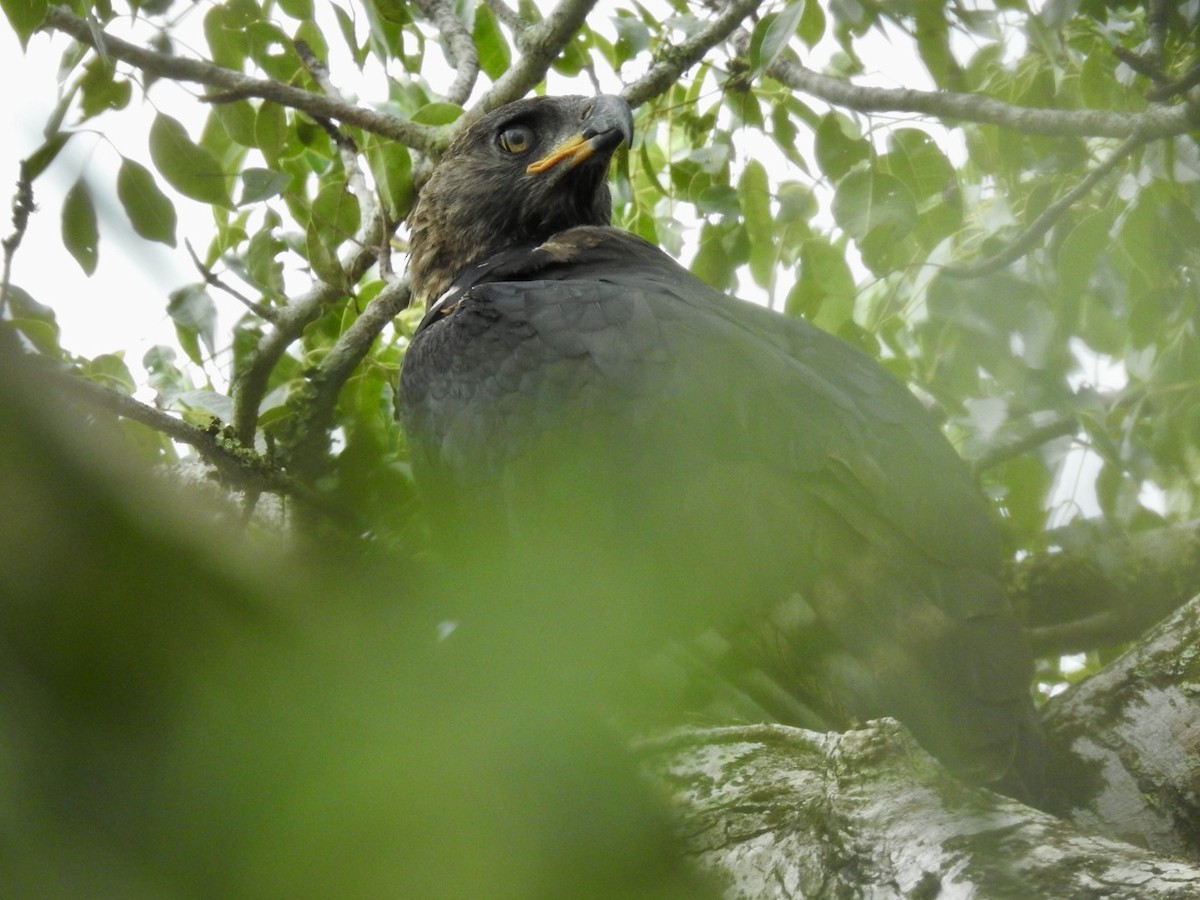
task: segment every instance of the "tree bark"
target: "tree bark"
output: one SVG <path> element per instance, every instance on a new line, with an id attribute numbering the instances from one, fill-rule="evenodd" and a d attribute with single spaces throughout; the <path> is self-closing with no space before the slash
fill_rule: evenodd
<path id="1" fill-rule="evenodd" d="M 1080 830 L 1061 820 L 986 791 L 962 785 L 917 746 L 898 723 L 884 719 L 846 734 L 824 734 L 771 725 L 680 731 L 640 745 L 649 771 L 672 795 L 681 812 L 683 840 L 698 864 L 721 882 L 728 898 L 869 897 L 1095 897 L 1194 898 L 1200 890 L 1200 866 Z"/>
<path id="2" fill-rule="evenodd" d="M 1067 816 L 1081 827 L 1102 831 L 1160 852 L 1200 858 L 1200 645 L 1200 598 L 1194 599 L 1148 632 L 1133 649 L 1050 704 L 1044 719 L 1051 756 L 1051 773 L 1059 788 Z"/>

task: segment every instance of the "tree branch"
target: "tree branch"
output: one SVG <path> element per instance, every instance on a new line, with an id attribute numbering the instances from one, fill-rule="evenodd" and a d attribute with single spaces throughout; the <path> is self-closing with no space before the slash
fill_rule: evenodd
<path id="1" fill-rule="evenodd" d="M 518 46 L 522 47 L 523 34 L 530 29 L 531 24 L 515 10 L 501 0 L 485 0 L 486 4 L 496 16 L 498 20 L 512 29 L 517 40 Z"/>
<path id="2" fill-rule="evenodd" d="M 1185 605 L 1138 640 L 1126 654 L 1048 703 L 1044 718 L 1050 753 L 1049 775 L 1060 791 L 1063 811 L 1076 824 L 1181 857 L 1200 856 L 1200 797 L 1195 774 L 1200 768 L 1200 706 L 1195 685 L 1200 682 L 1200 657 L 1194 652 L 1200 639 L 1200 598 Z"/>
<path id="3" fill-rule="evenodd" d="M 205 97 L 211 102 L 220 102 L 235 98 L 252 97 L 268 100 L 302 111 L 318 119 L 334 119 L 395 140 L 424 153 L 436 153 L 448 143 L 446 126 L 421 126 L 392 115 L 377 112 L 328 96 L 297 88 L 270 79 L 257 79 L 211 63 L 147 49 L 103 32 L 60 6 L 50 5 L 41 29 L 60 31 L 103 54 L 128 63 L 148 73 L 181 81 L 200 84 L 221 89 L 221 93 Z"/>
<path id="4" fill-rule="evenodd" d="M 1111 895 L 1183 900 L 1200 884 L 1200 867 L 1122 842 L 1082 832 L 1052 816 L 957 782 L 894 721 L 882 720 L 843 734 L 827 734 L 769 725 L 683 730 L 637 748 L 651 777 L 672 796 L 682 819 L 681 834 L 687 853 L 725 887 L 725 896 L 788 900 L 810 897 L 969 897 L 1094 896 L 1099 884 Z"/>
<path id="5" fill-rule="evenodd" d="M 1089 193 L 1095 185 L 1132 154 L 1148 140 L 1142 136 L 1135 134 L 1123 141 L 1108 158 L 1099 164 L 1064 195 L 1052 203 L 1016 238 L 1006 247 L 992 256 L 966 263 L 947 265 L 942 271 L 949 276 L 961 278 L 980 277 L 1000 270 L 1028 253 L 1053 226 L 1073 205 Z"/>
<path id="6" fill-rule="evenodd" d="M 1149 109 L 1138 113 L 1120 113 L 1095 110 L 1068 110 L 1021 107 L 980 95 L 940 91 L 935 92 L 858 86 L 847 80 L 816 73 L 794 60 L 779 58 L 768 67 L 766 73 L 792 89 L 815 96 L 833 105 L 864 112 L 909 112 L 936 117 L 948 122 L 953 120 L 995 125 L 1029 135 L 1130 138 L 1137 136 L 1144 141 L 1180 135 L 1197 128 L 1198 114 L 1184 105 Z M 740 53 L 749 52 L 749 35 L 741 31 L 734 38 Z"/>
<path id="7" fill-rule="evenodd" d="M 448 102 L 464 106 L 476 83 L 480 68 L 478 53 L 472 37 L 456 14 L 452 5 L 444 0 L 417 0 L 417 4 L 427 18 L 435 24 L 445 40 L 450 63 L 456 70 L 455 80 L 443 98 Z"/>
<path id="8" fill-rule="evenodd" d="M 1091 540 L 1084 546 L 1031 556 L 1011 565 L 1005 576 L 1006 591 L 1015 606 L 1023 611 L 1030 641 L 1037 656 L 1062 655 L 1133 640 L 1147 628 L 1200 592 L 1200 519 L 1133 534 Z"/>
<path id="9" fill-rule="evenodd" d="M 308 292 L 277 311 L 274 329 L 263 337 L 246 367 L 235 375 L 232 391 L 234 404 L 233 427 L 238 439 L 250 446 L 257 428 L 259 406 L 266 393 L 270 374 L 289 346 L 300 337 L 307 325 L 318 318 L 326 307 L 347 295 L 344 288 L 318 281 Z M 352 253 L 341 265 L 349 283 L 357 282 L 375 261 L 378 246 L 392 225 L 385 226 L 379 214 L 365 222 L 354 240 Z"/>
<path id="10" fill-rule="evenodd" d="M 0 317 L 4 316 L 7 305 L 11 279 L 11 270 L 13 258 L 23 239 L 28 226 L 29 217 L 36 208 L 33 195 L 32 180 L 29 176 L 27 161 L 21 162 L 16 192 L 12 202 L 12 215 L 13 231 L 1 241 L 3 250 L 3 263 L 0 275 Z"/>
<path id="11" fill-rule="evenodd" d="M 364 311 L 340 336 L 329 353 L 309 373 L 310 392 L 305 405 L 303 420 L 297 431 L 298 437 L 289 449 L 288 464 L 290 469 L 304 475 L 311 473 L 329 450 L 329 432 L 333 422 L 333 412 L 341 389 L 368 353 L 372 344 L 386 325 L 409 304 L 411 297 L 408 280 L 404 278 L 389 284 L 369 303 Z"/>
<path id="12" fill-rule="evenodd" d="M 699 62 L 709 50 L 730 36 L 735 31 L 745 18 L 755 12 L 762 4 L 756 0 L 735 0 L 724 7 L 718 15 L 706 26 L 687 40 L 665 52 L 663 60 L 652 67 L 647 73 L 624 89 L 621 94 L 631 105 L 635 107 L 667 91 L 687 69 Z"/>
<path id="13" fill-rule="evenodd" d="M 969 460 L 973 472 L 977 475 L 1013 459 L 1024 455 L 1056 439 L 1076 434 L 1081 427 L 1078 417 L 1073 414 L 1055 415 L 1047 421 L 1035 422 L 1031 424 L 1021 423 L 1027 430 L 1015 435 L 1005 434 L 1003 438 L 988 446 L 978 458 Z"/>
<path id="14" fill-rule="evenodd" d="M 52 385 L 52 393 L 142 424 L 178 442 L 192 447 L 230 483 L 240 489 L 263 491 L 289 496 L 326 511 L 328 507 L 306 486 L 282 471 L 258 454 L 242 446 L 235 446 L 223 436 L 219 427 L 200 428 L 146 404 L 127 394 L 112 389 L 54 365 L 36 356 L 26 356 L 29 366 L 35 367 L 41 380 Z"/>
<path id="15" fill-rule="evenodd" d="M 547 72 L 554 60 L 582 27 L 596 0 L 562 0 L 546 18 L 524 31 L 523 55 L 464 116 L 453 124 L 458 128 L 465 128 L 489 112 L 523 96 L 545 78 Z"/>
<path id="16" fill-rule="evenodd" d="M 184 240 L 185 247 L 194 265 L 206 284 L 229 295 L 242 304 L 250 312 L 268 322 L 273 323 L 277 321 L 278 317 L 275 309 L 269 306 L 252 300 L 231 286 L 227 284 L 209 267 L 205 265 L 195 252 L 189 240 Z"/>

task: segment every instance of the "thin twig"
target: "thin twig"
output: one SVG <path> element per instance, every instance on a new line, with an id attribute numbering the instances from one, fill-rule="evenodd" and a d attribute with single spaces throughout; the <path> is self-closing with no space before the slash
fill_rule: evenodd
<path id="1" fill-rule="evenodd" d="M 518 36 L 518 45 L 520 45 L 519 35 L 531 29 L 531 23 L 523 17 L 515 10 L 501 0 L 485 0 L 486 4 L 496 16 L 499 21 L 513 30 L 514 34 Z"/>
<path id="2" fill-rule="evenodd" d="M 1108 158 L 1098 165 L 1065 194 L 1051 204 L 1016 238 L 1005 248 L 991 256 L 968 263 L 948 265 L 941 271 L 952 277 L 971 278 L 993 273 L 1009 265 L 1030 251 L 1053 226 L 1072 206 L 1089 193 L 1094 186 L 1146 142 L 1146 138 L 1140 135 L 1133 135 L 1121 143 Z"/>
<path id="3" fill-rule="evenodd" d="M 365 357 L 384 327 L 410 303 L 411 293 L 407 277 L 389 284 L 369 303 L 362 313 L 339 337 L 330 351 L 309 373 L 310 394 L 304 412 L 306 418 L 300 431 L 301 435 L 290 450 L 289 468 L 300 473 L 309 472 L 328 450 L 328 433 L 333 421 L 333 411 L 342 387 Z"/>
<path id="4" fill-rule="evenodd" d="M 204 265 L 194 250 L 189 240 L 185 240 L 185 247 L 201 276 L 208 285 L 224 292 L 243 304 L 248 310 L 264 320 L 274 323 L 277 319 L 276 310 L 263 304 L 252 300 L 225 282 L 208 267 Z"/>
<path id="5" fill-rule="evenodd" d="M 348 188 L 358 201 L 362 220 L 366 221 L 376 215 L 376 197 L 367 184 L 359 162 L 360 151 L 352 137 L 336 127 L 328 120 L 318 120 L 333 141 L 338 150 L 345 174 Z M 295 49 L 314 81 L 326 95 L 347 103 L 339 88 L 331 79 L 327 64 L 318 58 L 306 42 L 299 40 L 295 42 Z"/>
<path id="6" fill-rule="evenodd" d="M 1053 440 L 1076 434 L 1080 429 L 1080 421 L 1074 414 L 1063 414 L 1033 427 L 1028 432 L 990 447 L 978 458 L 973 461 L 971 467 L 973 472 L 978 474 L 1014 458 L 1023 456 Z"/>
<path id="7" fill-rule="evenodd" d="M 1166 100 L 1171 97 L 1183 94 L 1200 84 L 1200 62 L 1192 66 L 1186 74 L 1177 80 L 1164 83 L 1147 93 L 1147 99 L 1154 101 Z"/>
<path id="8" fill-rule="evenodd" d="M 445 39 L 445 47 L 456 74 L 453 84 L 442 98 L 446 101 L 460 106 L 466 103 L 477 81 L 480 69 L 479 56 L 472 37 L 456 14 L 453 5 L 445 0 L 417 0 L 417 4 L 428 19 L 432 21 Z"/>
<path id="9" fill-rule="evenodd" d="M 28 226 L 29 217 L 36 210 L 32 187 L 32 182 L 28 175 L 27 164 L 23 161 L 20 166 L 16 192 L 12 202 L 12 214 L 13 232 L 2 240 L 3 254 L 3 270 L 0 276 L 0 317 L 6 312 L 10 287 L 12 262 L 16 252 L 22 241 Z"/>
<path id="10" fill-rule="evenodd" d="M 755 0 L 737 0 L 728 4 L 708 25 L 680 44 L 665 51 L 663 59 L 652 67 L 647 73 L 624 89 L 621 95 L 633 106 L 637 106 L 670 89 L 687 69 L 701 61 L 709 50 L 733 34 L 747 17 L 755 12 L 761 4 Z"/>
<path id="11" fill-rule="evenodd" d="M 218 426 L 204 428 L 188 423 L 122 392 L 104 386 L 35 356 L 28 356 L 29 363 L 39 367 L 39 378 L 48 383 L 54 393 L 140 423 L 178 442 L 193 447 L 203 458 L 216 467 L 223 477 L 238 488 L 272 492 L 287 495 L 328 512 L 330 507 L 308 487 L 251 450 L 234 444 L 226 439 Z"/>

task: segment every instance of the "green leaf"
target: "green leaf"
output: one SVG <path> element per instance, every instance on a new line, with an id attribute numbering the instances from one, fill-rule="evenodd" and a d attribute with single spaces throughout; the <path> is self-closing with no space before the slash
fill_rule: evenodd
<path id="1" fill-rule="evenodd" d="M 312 204 L 309 223 L 331 247 L 335 248 L 355 234 L 361 222 L 361 215 L 358 200 L 347 188 L 345 182 L 337 181 L 326 185 L 321 189 Z"/>
<path id="2" fill-rule="evenodd" d="M 650 29 L 640 18 L 635 17 L 624 10 L 618 10 L 612 21 L 618 37 L 614 46 L 616 67 L 635 57 L 649 46 L 651 39 Z"/>
<path id="3" fill-rule="evenodd" d="M 729 240 L 732 236 L 732 226 L 723 223 L 718 226 L 707 222 L 701 229 L 699 249 L 690 267 L 693 274 L 720 290 L 725 290 L 733 286 L 736 263 L 728 249 Z"/>
<path id="4" fill-rule="evenodd" d="M 1109 216 L 1096 214 L 1084 217 L 1071 231 L 1058 249 L 1056 264 L 1059 291 L 1062 296 L 1074 297 L 1082 294 L 1087 288 L 1101 254 L 1110 244 L 1109 232 L 1111 221 Z"/>
<path id="5" fill-rule="evenodd" d="M 257 116 L 257 110 L 248 101 L 240 100 L 232 102 L 213 105 L 212 114 L 220 123 L 231 140 L 245 147 L 257 147 L 255 132 Z"/>
<path id="6" fill-rule="evenodd" d="M 180 393 L 177 398 L 177 402 L 190 410 L 200 412 L 216 418 L 223 422 L 231 422 L 233 417 L 233 403 L 231 398 L 226 395 L 209 390 L 191 390 Z"/>
<path id="7" fill-rule="evenodd" d="M 366 144 L 368 163 L 375 181 L 377 191 L 383 203 L 390 221 L 399 222 L 405 217 L 412 206 L 414 195 L 411 173 L 411 158 L 407 148 L 397 142 L 370 136 Z"/>
<path id="8" fill-rule="evenodd" d="M 28 39 L 44 21 L 48 8 L 48 0 L 0 0 L 0 6 L 18 37 L 23 51 L 27 47 Z"/>
<path id="9" fill-rule="evenodd" d="M 853 276 L 842 252 L 822 237 L 814 237 L 805 241 L 801 247 L 799 277 L 786 301 L 785 310 L 789 315 L 803 316 L 831 333 L 836 333 L 852 318 L 856 291 Z"/>
<path id="10" fill-rule="evenodd" d="M 263 70 L 268 76 L 278 81 L 289 83 L 304 71 L 304 64 L 296 52 L 291 39 L 283 30 L 272 22 L 256 21 L 247 26 L 245 31 L 248 42 L 250 56 Z"/>
<path id="11" fill-rule="evenodd" d="M 95 57 L 88 64 L 80 81 L 80 107 L 83 121 L 108 110 L 121 109 L 128 104 L 132 94 L 132 87 L 127 80 L 115 78 L 115 65 L 112 60 L 102 57 Z"/>
<path id="12" fill-rule="evenodd" d="M 310 20 L 313 18 L 314 10 L 312 0 L 278 0 L 279 6 L 286 14 L 295 19 L 301 21 Z"/>
<path id="13" fill-rule="evenodd" d="M 306 255 L 313 272 L 325 283 L 345 290 L 349 289 L 345 272 L 340 263 L 336 254 L 336 246 L 331 247 L 318 228 L 311 223 L 306 230 Z"/>
<path id="14" fill-rule="evenodd" d="M 737 190 L 729 184 L 709 184 L 700 190 L 696 196 L 695 202 L 698 213 L 705 215 L 736 216 L 741 213 L 741 205 Z"/>
<path id="15" fill-rule="evenodd" d="M 237 71 L 241 70 L 248 51 L 248 44 L 244 30 L 248 22 L 230 6 L 217 4 L 213 6 L 204 16 L 203 27 L 213 63 L 219 66 Z"/>
<path id="16" fill-rule="evenodd" d="M 414 123 L 430 125 L 440 125 L 449 124 L 457 120 L 463 113 L 462 107 L 456 104 L 445 102 L 432 102 L 423 106 L 413 114 L 412 119 Z"/>
<path id="17" fill-rule="evenodd" d="M 178 395 L 194 388 L 190 379 L 175 365 L 176 353 L 173 348 L 163 345 L 155 345 L 149 349 L 143 357 L 142 364 L 149 376 L 149 385 L 156 391 L 160 405 L 170 406 Z"/>
<path id="18" fill-rule="evenodd" d="M 11 323 L 43 354 L 60 359 L 63 355 L 59 342 L 60 332 L 54 309 L 37 302 L 25 290 L 11 283 L 8 287 L 8 305 L 11 316 Z"/>
<path id="19" fill-rule="evenodd" d="M 896 237 L 902 236 L 912 228 L 917 219 L 917 208 L 912 193 L 903 182 L 893 176 L 873 171 L 856 171 L 848 175 L 838 184 L 832 204 L 832 210 L 835 220 L 842 229 L 858 240 L 881 228 L 889 228 Z"/>
<path id="20" fill-rule="evenodd" d="M 751 160 L 746 166 L 739 180 L 738 190 L 744 222 L 750 242 L 750 256 L 749 263 L 751 274 L 757 284 L 765 288 L 770 287 L 777 254 L 775 235 L 770 206 L 770 188 L 765 167 L 756 160 Z"/>
<path id="21" fill-rule="evenodd" d="M 286 112 L 282 105 L 266 100 L 259 108 L 255 119 L 254 132 L 254 144 L 261 150 L 268 163 L 277 164 L 280 158 L 284 156 L 288 142 L 288 136 Z"/>
<path id="22" fill-rule="evenodd" d="M 480 67 L 489 78 L 496 80 L 511 68 L 512 62 L 511 52 L 506 38 L 494 14 L 488 6 L 481 4 L 476 7 L 472 36 L 478 52 Z"/>
<path id="23" fill-rule="evenodd" d="M 824 36 L 826 28 L 826 19 L 824 11 L 821 6 L 820 0 L 804 0 L 804 11 L 798 25 L 798 33 L 801 38 L 810 48 L 815 47 Z"/>
<path id="24" fill-rule="evenodd" d="M 95 271 L 98 260 L 98 245 L 99 237 L 97 217 L 90 190 L 82 175 L 75 183 L 66 196 L 62 213 L 61 229 L 64 245 L 87 275 L 91 276 Z"/>
<path id="25" fill-rule="evenodd" d="M 53 161 L 74 132 L 55 132 L 42 145 L 23 161 L 22 175 L 31 182 L 37 179 L 42 173 Z"/>
<path id="26" fill-rule="evenodd" d="M 937 86 L 942 89 L 949 89 L 956 86 L 953 79 L 957 71 L 957 66 L 949 45 L 949 26 L 941 0 L 920 0 L 916 4 L 916 34 L 917 48 L 922 60 Z"/>
<path id="27" fill-rule="evenodd" d="M 360 70 L 363 66 L 369 50 L 367 45 L 359 46 L 353 18 L 340 6 L 335 4 L 333 9 L 343 40 Z"/>
<path id="28" fill-rule="evenodd" d="M 151 172 L 139 163 L 127 158 L 123 158 L 117 177 L 117 194 L 134 229 L 139 235 L 148 240 L 160 242 L 172 247 L 176 246 L 176 212 L 174 206 L 158 186 Z"/>
<path id="29" fill-rule="evenodd" d="M 238 205 L 241 206 L 262 201 L 278 195 L 288 188 L 293 177 L 286 173 L 274 171 L 269 169 L 253 167 L 244 170 L 241 174 L 243 189 Z"/>
<path id="30" fill-rule="evenodd" d="M 801 0 L 795 0 L 777 14 L 767 14 L 756 25 L 752 36 L 749 57 L 752 77 L 769 67 L 782 53 L 795 33 L 805 10 L 805 3 Z"/>
<path id="31" fill-rule="evenodd" d="M 278 294 L 283 289 L 282 264 L 276 257 L 287 248 L 285 242 L 275 237 L 269 229 L 264 229 L 251 236 L 246 253 L 246 263 L 249 275 L 254 282 L 265 291 Z"/>
<path id="32" fill-rule="evenodd" d="M 126 394 L 132 394 L 136 388 L 136 384 L 125 362 L 121 353 L 101 354 L 90 360 L 84 360 L 80 365 L 80 371 L 82 375 L 90 380 Z"/>
<path id="33" fill-rule="evenodd" d="M 215 331 L 217 315 L 216 307 L 208 293 L 201 287 L 192 285 L 176 290 L 170 294 L 167 311 L 174 322 L 181 345 L 197 365 L 203 365 L 203 358 L 200 354 L 197 339 L 203 342 L 210 356 L 215 352 Z"/>
<path id="34" fill-rule="evenodd" d="M 869 143 L 861 136 L 856 125 L 848 117 L 836 112 L 831 112 L 822 118 L 817 128 L 814 147 L 818 165 L 829 178 L 836 181 L 841 178 L 857 164 L 871 158 L 871 149 Z"/>
<path id="35" fill-rule="evenodd" d="M 939 195 L 955 182 L 956 174 L 954 168 L 930 135 L 923 130 L 911 128 L 899 128 L 889 134 L 888 143 L 890 152 L 879 160 L 886 171 L 902 180 L 917 199 Z"/>
<path id="36" fill-rule="evenodd" d="M 150 155 L 155 165 L 169 184 L 181 193 L 193 199 L 227 209 L 234 208 L 229 196 L 228 179 L 213 155 L 191 141 L 181 122 L 163 113 L 158 113 L 151 126 L 149 140 Z"/>

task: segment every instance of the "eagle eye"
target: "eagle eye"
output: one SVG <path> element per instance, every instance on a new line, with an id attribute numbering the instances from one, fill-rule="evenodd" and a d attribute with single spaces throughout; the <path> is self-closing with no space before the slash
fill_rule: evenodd
<path id="1" fill-rule="evenodd" d="M 529 150 L 533 143 L 533 135 L 531 129 L 526 126 L 517 124 L 509 126 L 499 133 L 497 140 L 499 147 L 506 152 L 512 154 L 520 154 Z"/>

